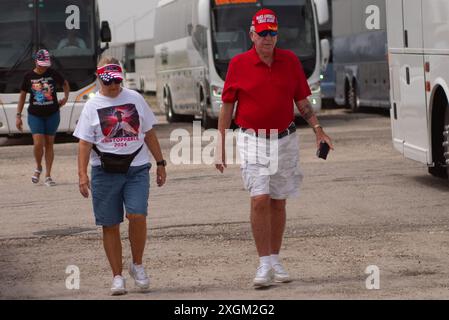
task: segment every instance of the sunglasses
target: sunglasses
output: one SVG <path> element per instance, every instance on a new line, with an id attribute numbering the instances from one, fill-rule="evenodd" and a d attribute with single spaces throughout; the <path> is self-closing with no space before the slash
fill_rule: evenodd
<path id="1" fill-rule="evenodd" d="M 123 80 L 121 79 L 114 79 L 116 78 L 108 80 L 102 80 L 101 78 L 102 83 L 107 86 L 109 86 L 113 83 L 117 84 L 121 84 Z"/>
<path id="2" fill-rule="evenodd" d="M 256 33 L 261 37 L 267 37 L 265 36 L 270 35 L 272 37 L 274 37 L 278 35 L 278 32 L 277 31 L 269 30 L 263 30 L 263 31 Z"/>

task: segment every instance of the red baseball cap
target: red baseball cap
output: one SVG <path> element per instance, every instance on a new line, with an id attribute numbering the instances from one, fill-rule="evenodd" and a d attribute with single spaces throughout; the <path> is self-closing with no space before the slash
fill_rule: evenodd
<path id="1" fill-rule="evenodd" d="M 278 21 L 275 12 L 269 9 L 261 9 L 254 15 L 252 20 L 251 31 L 255 31 L 257 33 L 261 32 L 265 30 L 277 31 L 278 29 Z"/>

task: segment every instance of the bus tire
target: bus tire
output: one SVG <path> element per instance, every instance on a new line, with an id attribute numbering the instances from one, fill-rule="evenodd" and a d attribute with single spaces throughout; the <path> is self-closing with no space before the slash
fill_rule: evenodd
<path id="1" fill-rule="evenodd" d="M 211 118 L 207 113 L 206 107 L 204 107 L 202 113 L 202 117 L 201 121 L 202 123 L 202 127 L 205 129 L 216 129 L 218 125 L 218 120 L 216 119 Z"/>
<path id="2" fill-rule="evenodd" d="M 348 106 L 351 111 L 351 112 L 355 113 L 359 111 L 358 101 L 357 92 L 357 87 L 354 81 L 351 85 L 350 83 L 347 93 L 347 100 Z"/>
<path id="3" fill-rule="evenodd" d="M 435 166 L 433 167 L 429 167 L 428 170 L 429 174 L 437 178 L 441 178 L 446 179 L 448 178 L 448 174 L 447 173 L 446 168 L 439 166 Z"/>
<path id="4" fill-rule="evenodd" d="M 164 99 L 165 111 L 166 119 L 168 123 L 172 123 L 181 121 L 180 117 L 173 111 L 171 94 L 169 90 L 167 88 L 166 90 Z"/>
<path id="5" fill-rule="evenodd" d="M 445 174 L 446 172 L 445 178 L 449 178 L 449 102 L 446 107 L 445 116 L 444 126 L 443 129 L 443 160 L 445 161 L 445 165 L 447 165 L 442 169 L 445 169 Z"/>
<path id="6" fill-rule="evenodd" d="M 207 112 L 207 100 L 202 87 L 200 88 L 199 94 L 200 108 L 202 111 L 201 123 L 203 128 L 207 130 L 208 129 L 216 129 L 218 126 L 218 120 L 210 117 Z"/>

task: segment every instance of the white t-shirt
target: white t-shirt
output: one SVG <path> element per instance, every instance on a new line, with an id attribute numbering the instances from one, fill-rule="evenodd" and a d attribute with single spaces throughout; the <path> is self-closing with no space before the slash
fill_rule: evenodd
<path id="1" fill-rule="evenodd" d="M 114 98 L 110 98 L 98 93 L 86 103 L 83 109 L 73 135 L 80 139 L 96 145 L 101 152 L 120 154 L 132 154 L 142 145 L 142 149 L 134 159 L 130 166 L 138 166 L 146 164 L 150 162 L 150 155 L 147 147 L 144 141 L 145 133 L 152 129 L 154 124 L 158 122 L 148 104 L 140 94 L 132 90 L 122 88 L 121 94 Z M 97 166 L 101 165 L 100 160 L 96 152 L 93 149 L 90 156 L 90 162 L 91 166 Z"/>

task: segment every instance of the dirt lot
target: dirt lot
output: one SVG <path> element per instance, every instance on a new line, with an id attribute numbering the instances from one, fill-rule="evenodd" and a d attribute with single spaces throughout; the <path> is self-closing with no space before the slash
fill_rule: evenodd
<path id="1" fill-rule="evenodd" d="M 111 274 L 101 243 L 101 230 L 94 225 L 91 202 L 81 197 L 78 191 L 76 161 L 76 143 L 66 139 L 56 145 L 56 160 L 53 175 L 58 184 L 55 188 L 31 185 L 30 178 L 33 168 L 32 147 L 25 139 L 2 142 L 0 150 L 0 214 L 2 225 L 0 233 L 0 298 L 78 299 L 370 299 L 449 298 L 449 247 L 448 182 L 428 176 L 426 166 L 402 158 L 392 147 L 389 118 L 383 114 L 368 112 L 354 115 L 340 109 L 324 110 L 320 116 L 322 124 L 335 143 L 336 149 L 325 162 L 315 157 L 314 136 L 312 130 L 303 126 L 299 130 L 302 168 L 305 174 L 301 198 L 288 201 L 288 222 L 282 254 L 286 266 L 295 280 L 291 283 L 273 286 L 267 290 L 253 290 L 251 283 L 258 261 L 250 230 L 248 194 L 243 190 L 238 165 L 233 165 L 221 176 L 213 167 L 205 165 L 168 165 L 168 183 L 164 188 L 151 187 L 148 242 L 144 259 L 151 277 L 151 290 L 143 293 L 135 290 L 132 281 L 128 281 L 129 294 L 118 298 L 108 296 Z M 169 140 L 170 132 L 175 128 L 193 129 L 188 123 L 169 125 L 161 121 L 157 129 L 165 156 L 169 160 L 170 148 L 176 143 Z M 365 267 L 376 264 L 380 270 L 380 290 L 366 290 Z M 65 285 L 67 265 L 77 265 L 80 271 L 80 290 L 68 290 Z M 122 227 L 125 267 L 130 259 L 126 222 Z"/>

